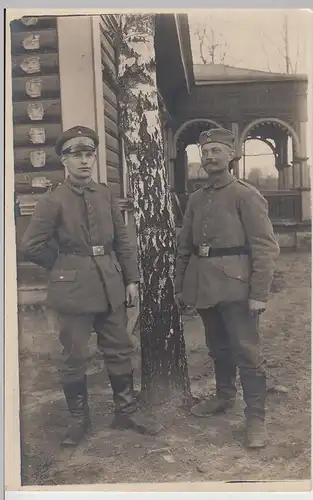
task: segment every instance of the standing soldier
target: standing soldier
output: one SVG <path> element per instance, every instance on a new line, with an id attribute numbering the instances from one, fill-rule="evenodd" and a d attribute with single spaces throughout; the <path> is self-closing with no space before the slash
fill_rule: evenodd
<path id="1" fill-rule="evenodd" d="M 115 407 L 115 416 L 112 425 L 117 428 L 134 428 L 140 432 L 155 434 L 162 428 L 139 410 L 134 399 L 132 365 L 131 361 L 133 348 L 127 329 L 126 307 L 135 306 L 137 302 L 139 277 L 135 251 L 131 244 L 118 206 L 107 186 L 98 184 L 91 179 L 99 140 L 97 134 L 89 128 L 77 126 L 64 132 L 57 140 L 55 149 L 68 173 L 66 181 L 38 202 L 32 219 L 24 235 L 22 243 L 25 258 L 50 271 L 47 298 L 48 305 L 58 313 L 60 324 L 60 341 L 63 347 L 62 364 L 60 368 L 63 390 L 71 417 L 71 423 L 62 442 L 62 446 L 76 446 L 90 427 L 87 387 L 86 366 L 88 355 L 88 343 L 93 328 L 97 334 L 98 347 L 103 356 L 112 388 Z"/>
<path id="2" fill-rule="evenodd" d="M 264 312 L 279 250 L 268 215 L 267 202 L 256 189 L 235 177 L 229 172 L 228 167 L 235 154 L 235 136 L 228 130 L 220 128 L 202 132 L 199 138 L 202 155 L 202 165 L 208 176 L 208 182 L 204 187 L 190 195 L 179 240 L 176 275 L 176 299 L 179 306 L 190 305 L 197 309 L 204 324 L 207 346 L 214 361 L 216 384 L 216 394 L 195 405 L 191 411 L 196 416 L 203 417 L 224 411 L 234 405 L 236 394 L 236 369 L 238 365 L 246 406 L 245 410 L 246 422 L 245 443 L 247 447 L 257 448 L 265 446 L 268 438 L 265 423 L 266 377 L 259 328 L 259 315 Z"/>

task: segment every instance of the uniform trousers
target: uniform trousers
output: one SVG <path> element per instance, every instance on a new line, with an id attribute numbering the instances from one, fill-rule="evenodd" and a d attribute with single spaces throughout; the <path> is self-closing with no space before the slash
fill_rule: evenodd
<path id="1" fill-rule="evenodd" d="M 238 366 L 247 408 L 246 412 L 260 416 L 264 416 L 264 411 L 266 388 L 265 359 L 262 352 L 262 343 L 259 328 L 259 320 L 257 316 L 252 316 L 249 310 L 248 301 L 236 301 L 225 303 L 220 303 L 213 307 L 206 309 L 198 309 L 204 325 L 205 330 L 206 344 L 209 350 L 209 354 L 215 362 L 216 384 L 217 392 L 221 392 L 225 398 L 231 398 L 235 396 L 236 390 L 235 386 L 236 370 Z"/>
<path id="2" fill-rule="evenodd" d="M 127 314 L 125 305 L 121 305 L 117 310 L 105 313 L 85 314 L 58 314 L 59 318 L 60 330 L 59 338 L 62 345 L 63 349 L 59 370 L 63 384 L 72 383 L 81 380 L 86 373 L 89 350 L 88 344 L 93 330 L 97 333 L 97 346 L 103 357 L 107 369 L 108 375 L 116 376 L 130 374 L 132 371 L 132 363 L 133 345 L 129 334 L 127 330 Z"/>

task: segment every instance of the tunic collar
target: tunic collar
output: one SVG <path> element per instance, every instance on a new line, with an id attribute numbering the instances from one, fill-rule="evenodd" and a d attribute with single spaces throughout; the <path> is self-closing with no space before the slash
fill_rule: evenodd
<path id="1" fill-rule="evenodd" d="M 95 191 L 98 190 L 98 185 L 95 181 L 91 180 L 90 183 L 84 186 L 80 186 L 74 185 L 68 176 L 64 182 L 64 184 L 68 186 L 70 189 L 78 194 L 83 194 L 85 190 Z"/>
<path id="2" fill-rule="evenodd" d="M 208 182 L 204 185 L 204 189 L 218 189 L 224 187 L 228 185 L 236 180 L 236 177 L 227 170 L 226 170 L 217 175 L 215 175 L 208 179 Z"/>

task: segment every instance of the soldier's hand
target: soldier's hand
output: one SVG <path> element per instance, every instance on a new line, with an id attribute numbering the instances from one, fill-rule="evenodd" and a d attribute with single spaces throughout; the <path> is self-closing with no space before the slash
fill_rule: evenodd
<path id="1" fill-rule="evenodd" d="M 256 316 L 259 315 L 265 311 L 266 307 L 266 303 L 264 302 L 259 301 L 251 299 L 249 299 L 249 307 L 250 313 L 252 316 Z"/>
<path id="2" fill-rule="evenodd" d="M 139 297 L 139 292 L 137 283 L 129 283 L 126 287 L 126 307 L 136 307 L 138 303 Z"/>
<path id="3" fill-rule="evenodd" d="M 176 293 L 175 294 L 175 302 L 177 306 L 179 309 L 183 309 L 185 306 L 185 304 L 182 298 L 182 293 L 180 292 Z"/>

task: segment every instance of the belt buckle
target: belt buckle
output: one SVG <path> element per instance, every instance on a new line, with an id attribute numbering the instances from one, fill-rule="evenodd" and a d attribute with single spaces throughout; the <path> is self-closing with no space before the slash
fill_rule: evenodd
<path id="1" fill-rule="evenodd" d="M 104 255 L 104 247 L 102 246 L 93 246 L 92 248 L 92 252 L 94 256 Z"/>
<path id="2" fill-rule="evenodd" d="M 209 257 L 211 247 L 207 245 L 199 245 L 199 256 L 202 257 Z"/>

